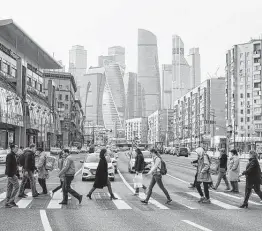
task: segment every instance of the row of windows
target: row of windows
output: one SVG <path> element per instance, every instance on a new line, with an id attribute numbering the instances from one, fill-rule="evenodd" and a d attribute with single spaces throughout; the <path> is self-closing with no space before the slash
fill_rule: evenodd
<path id="1" fill-rule="evenodd" d="M 62 94 L 59 94 L 58 96 L 58 100 L 63 100 Z M 69 95 L 65 95 L 65 101 L 69 101 Z"/>
<path id="2" fill-rule="evenodd" d="M 7 61 L 3 59 L 0 59 L 0 71 L 2 71 L 7 74 L 13 77 L 14 78 L 16 78 L 16 71 L 17 73 L 16 67 L 11 64 Z"/>
<path id="3" fill-rule="evenodd" d="M 32 77 L 27 77 L 27 85 L 32 87 L 36 89 L 41 92 L 43 92 L 43 84 L 39 82 L 34 79 L 30 78 Z"/>
<path id="4" fill-rule="evenodd" d="M 67 111 L 69 107 L 68 104 L 65 104 L 61 102 L 58 102 L 58 108 L 65 108 Z"/>

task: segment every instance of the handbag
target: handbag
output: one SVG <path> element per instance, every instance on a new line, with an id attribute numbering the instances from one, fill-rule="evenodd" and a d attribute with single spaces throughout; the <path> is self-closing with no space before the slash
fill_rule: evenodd
<path id="1" fill-rule="evenodd" d="M 142 188 L 143 186 L 143 180 L 142 173 L 137 173 L 139 174 L 136 174 L 133 180 L 134 184 L 134 188 Z"/>

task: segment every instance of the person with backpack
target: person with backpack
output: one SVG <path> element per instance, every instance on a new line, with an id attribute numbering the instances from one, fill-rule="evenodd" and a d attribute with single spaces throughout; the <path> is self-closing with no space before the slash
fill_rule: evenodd
<path id="1" fill-rule="evenodd" d="M 209 195 L 209 186 L 212 182 L 211 175 L 209 171 L 210 165 L 210 160 L 208 155 L 207 155 L 202 147 L 200 147 L 196 149 L 196 153 L 198 154 L 197 176 L 197 181 L 196 186 L 197 190 L 201 197 L 199 201 L 197 202 L 202 203 L 211 203 Z M 204 186 L 204 194 L 203 194 L 201 186 L 202 182 Z M 204 196 L 205 194 L 205 198 Z"/>
<path id="2" fill-rule="evenodd" d="M 37 151 L 39 156 L 38 165 L 37 163 L 38 175 L 38 181 L 43 191 L 39 194 L 46 195 L 47 193 L 46 179 L 48 179 L 49 175 L 48 170 L 46 168 L 46 163 L 47 155 L 41 147 L 37 149 Z"/>
<path id="3" fill-rule="evenodd" d="M 135 165 L 134 164 L 136 175 L 135 177 L 141 178 L 142 180 L 142 174 L 144 170 L 145 165 L 144 158 L 143 154 L 139 148 L 137 148 L 135 152 L 136 152 Z M 139 195 L 139 187 L 136 187 L 135 190 L 135 194 L 133 195 Z M 144 190 L 145 192 L 147 188 L 147 187 L 142 184 L 141 186 Z"/>
<path id="4" fill-rule="evenodd" d="M 159 153 L 154 149 L 153 149 L 150 151 L 153 156 L 153 163 L 154 163 L 151 169 L 146 175 L 151 175 L 152 173 L 152 178 L 149 186 L 146 199 L 140 201 L 144 204 L 148 204 L 148 202 L 151 196 L 154 185 L 157 183 L 161 190 L 163 191 L 167 198 L 166 204 L 169 204 L 172 200 L 168 192 L 164 186 L 162 180 L 162 175 L 165 175 L 167 171 L 166 168 L 165 162 L 162 159 Z"/>

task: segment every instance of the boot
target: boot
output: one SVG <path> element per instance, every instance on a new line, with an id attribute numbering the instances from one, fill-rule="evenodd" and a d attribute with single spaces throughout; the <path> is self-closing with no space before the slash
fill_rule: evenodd
<path id="1" fill-rule="evenodd" d="M 235 193 L 239 193 L 239 191 L 238 182 L 236 180 L 234 183 L 235 188 L 234 186 L 234 191 Z"/>
<path id="2" fill-rule="evenodd" d="M 231 192 L 235 192 L 235 182 L 231 181 L 230 181 L 232 188 L 230 191 Z"/>

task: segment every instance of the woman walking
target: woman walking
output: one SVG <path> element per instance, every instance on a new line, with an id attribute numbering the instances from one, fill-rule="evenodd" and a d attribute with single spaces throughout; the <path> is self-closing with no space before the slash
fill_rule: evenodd
<path id="1" fill-rule="evenodd" d="M 231 155 L 229 162 L 228 169 L 229 167 L 228 175 L 229 173 L 228 177 L 231 184 L 232 188 L 231 192 L 235 193 L 239 193 L 238 183 L 240 168 L 240 163 L 237 151 L 234 149 L 230 151 L 230 155 Z"/>
<path id="2" fill-rule="evenodd" d="M 108 177 L 108 164 L 106 158 L 107 151 L 106 149 L 102 149 L 100 152 L 100 160 L 97 168 L 96 173 L 95 181 L 93 187 L 87 195 L 88 198 L 92 200 L 91 196 L 92 194 L 95 190 L 97 188 L 101 189 L 106 186 L 108 187 L 108 190 L 111 196 L 111 200 L 115 199 L 113 200 L 119 199 L 115 197 L 112 191 L 111 183 Z"/>
<path id="3" fill-rule="evenodd" d="M 43 190 L 41 194 L 47 194 L 46 178 L 47 180 L 49 176 L 48 170 L 46 170 L 46 154 L 43 149 L 44 148 L 38 148 L 37 150 L 39 157 L 38 166 L 37 164 L 38 174 L 38 181 Z"/>
<path id="4" fill-rule="evenodd" d="M 58 159 L 58 167 L 59 171 L 61 171 L 63 167 L 63 162 L 64 164 L 65 157 L 63 152 L 61 152 Z M 60 189 L 62 189 L 64 178 L 64 176 L 61 176 L 60 179 L 60 185 L 56 187 L 56 188 L 51 191 L 50 192 L 50 196 L 53 197 L 53 194 L 59 190 Z"/>
<path id="5" fill-rule="evenodd" d="M 207 155 L 202 147 L 200 147 L 196 149 L 196 153 L 198 154 L 198 160 L 197 175 L 197 179 L 196 186 L 197 190 L 201 197 L 199 201 L 197 202 L 202 203 L 211 203 L 209 195 L 209 186 L 212 182 L 211 175 L 209 171 L 210 165 L 209 157 Z M 203 194 L 201 186 L 202 182 L 203 183 L 204 189 L 204 194 Z M 205 198 L 204 196 L 205 194 Z"/>
<path id="6" fill-rule="evenodd" d="M 261 177 L 261 171 L 259 163 L 257 157 L 257 153 L 254 151 L 250 151 L 249 154 L 249 161 L 246 167 L 246 170 L 241 174 L 246 176 L 246 180 L 245 195 L 244 201 L 240 208 L 248 208 L 248 201 L 250 196 L 252 192 L 252 187 L 256 193 L 260 198 L 262 201 L 262 193 L 260 189 Z"/>
<path id="7" fill-rule="evenodd" d="M 140 179 L 142 182 L 143 177 L 142 175 L 144 170 L 145 162 L 144 163 L 144 158 L 143 154 L 139 148 L 137 148 L 135 152 L 136 152 L 135 167 L 136 174 L 134 180 L 136 179 Z M 143 185 L 141 181 L 140 183 L 135 183 L 134 186 L 135 190 L 135 194 L 133 195 L 139 195 L 139 188 L 143 188 L 146 193 L 146 186 Z"/>

